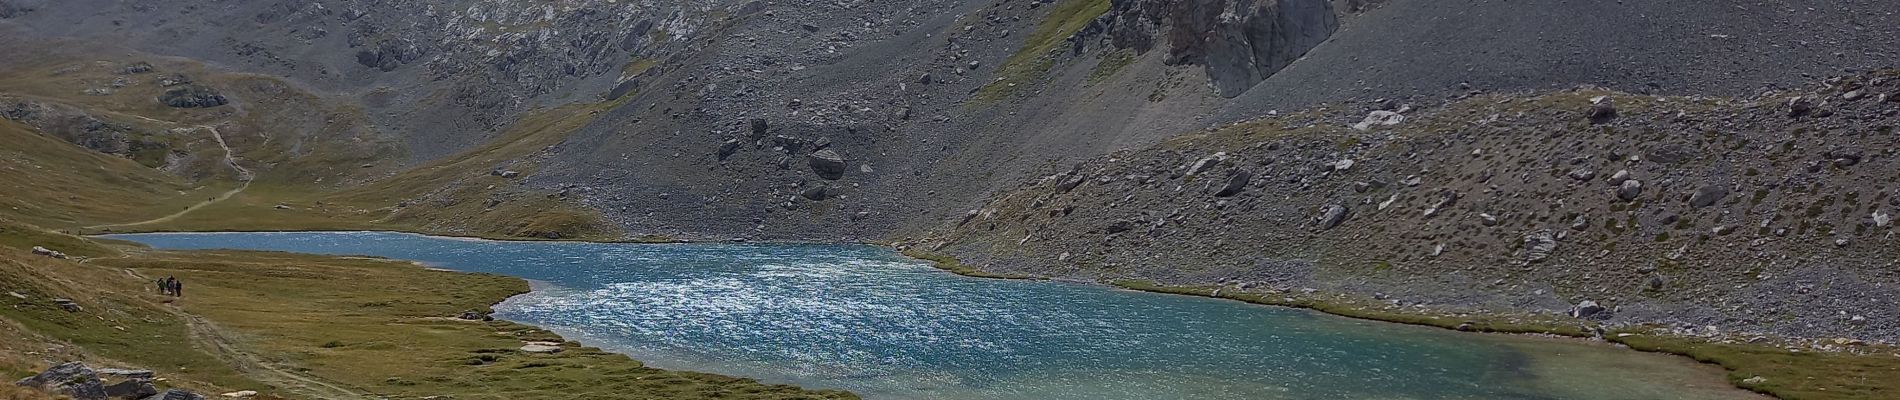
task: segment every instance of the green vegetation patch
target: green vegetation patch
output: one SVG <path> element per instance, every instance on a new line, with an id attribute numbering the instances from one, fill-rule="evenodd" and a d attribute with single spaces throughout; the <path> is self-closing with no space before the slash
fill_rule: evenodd
<path id="1" fill-rule="evenodd" d="M 1627 345 L 1638 350 L 1684 355 L 1703 362 L 1717 364 L 1729 370 L 1729 380 L 1740 387 L 1786 399 L 1834 400 L 1839 399 L 1879 399 L 1900 398 L 1900 357 L 1891 356 L 1892 349 L 1865 356 L 1839 353 L 1795 351 L 1764 345 L 1711 343 L 1690 339 L 1643 334 L 1619 334 L 1608 336 L 1611 341 Z"/>
<path id="2" fill-rule="evenodd" d="M 1056 3 L 1049 13 L 1025 40 L 1024 45 L 1001 65 L 997 74 L 998 79 L 979 89 L 972 99 L 980 103 L 995 102 L 1013 94 L 1017 87 L 1031 83 L 1042 78 L 1054 66 L 1055 60 L 1049 56 L 1067 39 L 1109 10 L 1111 2 L 1107 0 L 1063 0 Z"/>

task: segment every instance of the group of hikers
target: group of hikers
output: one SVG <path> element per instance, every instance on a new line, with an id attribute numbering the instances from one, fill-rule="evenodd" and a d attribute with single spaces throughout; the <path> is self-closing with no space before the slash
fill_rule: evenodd
<path id="1" fill-rule="evenodd" d="M 168 277 L 157 280 L 156 283 L 161 293 L 167 295 L 177 297 L 182 297 L 182 282 L 173 277 Z"/>

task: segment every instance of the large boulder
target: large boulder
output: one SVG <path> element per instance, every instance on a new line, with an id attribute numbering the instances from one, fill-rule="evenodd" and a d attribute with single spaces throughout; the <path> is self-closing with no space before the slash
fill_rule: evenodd
<path id="1" fill-rule="evenodd" d="M 1692 206 L 1698 208 L 1712 206 L 1728 195 L 1728 190 L 1724 185 L 1705 185 L 1691 195 L 1689 201 Z"/>
<path id="2" fill-rule="evenodd" d="M 122 399 L 143 399 L 160 393 L 148 377 L 147 379 L 129 379 L 110 385 L 104 387 L 105 393 L 108 397 Z"/>
<path id="3" fill-rule="evenodd" d="M 1390 111 L 1371 111 L 1362 121 L 1352 125 L 1352 129 L 1364 131 L 1375 127 L 1396 125 L 1403 122 L 1405 117 L 1398 113 Z"/>
<path id="4" fill-rule="evenodd" d="M 1342 205 L 1329 205 L 1322 208 L 1320 215 L 1317 220 L 1320 224 L 1322 230 L 1328 230 L 1336 227 L 1340 225 L 1346 220 L 1351 210 L 1347 207 Z"/>
<path id="5" fill-rule="evenodd" d="M 49 249 L 39 246 L 35 246 L 31 248 L 32 255 L 33 254 L 46 257 L 61 259 L 67 258 L 67 255 L 61 252 Z"/>
<path id="6" fill-rule="evenodd" d="M 717 158 L 722 161 L 727 159 L 737 152 L 737 151 L 741 146 L 741 142 L 737 139 L 731 139 L 722 143 L 717 152 Z"/>
<path id="7" fill-rule="evenodd" d="M 103 400 L 108 398 L 106 390 L 96 371 L 79 362 L 69 362 L 48 369 L 34 376 L 17 381 L 17 385 L 65 395 L 76 400 Z"/>
<path id="8" fill-rule="evenodd" d="M 1603 123 L 1615 118 L 1617 111 L 1612 98 L 1609 96 L 1599 96 L 1591 99 L 1591 107 L 1587 116 L 1592 122 Z"/>
<path id="9" fill-rule="evenodd" d="M 1575 318 L 1588 319 L 1607 319 L 1609 316 L 1608 310 L 1593 300 L 1583 300 L 1571 309 L 1570 315 Z"/>
<path id="10" fill-rule="evenodd" d="M 847 169 L 846 160 L 836 152 L 832 150 L 827 149 L 814 152 L 808 156 L 808 164 L 813 171 L 822 178 L 829 180 L 840 180 Z"/>
<path id="11" fill-rule="evenodd" d="M 160 102 L 170 107 L 179 108 L 209 108 L 227 105 L 230 101 L 215 90 L 208 87 L 197 85 L 188 85 L 167 90 L 157 98 Z"/>
<path id="12" fill-rule="evenodd" d="M 1643 188 L 1643 184 L 1638 180 L 1630 179 L 1624 181 L 1616 188 L 1615 193 L 1616 197 L 1621 200 L 1626 202 L 1633 201 L 1641 195 Z"/>
<path id="13" fill-rule="evenodd" d="M 820 184 L 812 186 L 801 192 L 801 196 L 809 200 L 816 201 L 821 201 L 830 197 L 830 191 L 828 186 Z"/>
<path id="14" fill-rule="evenodd" d="M 1236 170 L 1229 178 L 1227 183 L 1213 195 L 1217 197 L 1231 197 L 1243 191 L 1251 181 L 1252 173 L 1245 170 Z"/>
<path id="15" fill-rule="evenodd" d="M 1529 262 L 1540 262 L 1548 258 L 1556 248 L 1558 244 L 1553 233 L 1546 230 L 1534 232 L 1526 235 L 1523 239 L 1526 260 Z"/>

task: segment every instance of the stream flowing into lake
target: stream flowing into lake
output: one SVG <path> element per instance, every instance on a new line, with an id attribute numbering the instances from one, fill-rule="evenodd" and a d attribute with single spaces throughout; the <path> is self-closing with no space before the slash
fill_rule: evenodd
<path id="1" fill-rule="evenodd" d="M 514 275 L 534 282 L 534 291 L 498 304 L 496 317 L 546 328 L 587 345 L 627 354 L 654 367 L 718 373 L 810 387 L 845 389 L 871 399 L 1737 399 L 1758 398 L 1727 385 L 1721 369 L 1678 357 L 1644 353 L 1576 340 L 1467 333 L 1330 316 L 1312 311 L 1058 282 L 982 279 L 957 276 L 875 246 L 796 244 L 625 244 L 487 241 L 377 232 L 319 232 L 315 233 L 214 233 L 109 235 L 163 249 L 237 249 L 376 256 L 417 261 L 437 268 Z"/>

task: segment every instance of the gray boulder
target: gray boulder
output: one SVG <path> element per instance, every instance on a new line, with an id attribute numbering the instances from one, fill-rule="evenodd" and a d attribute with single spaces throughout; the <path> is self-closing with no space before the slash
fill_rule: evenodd
<path id="1" fill-rule="evenodd" d="M 1346 220 L 1351 210 L 1347 207 L 1342 205 L 1329 205 L 1321 209 L 1318 219 L 1322 230 L 1328 230 L 1336 227 L 1342 224 Z"/>
<path id="2" fill-rule="evenodd" d="M 1592 300 L 1585 300 L 1572 307 L 1570 314 L 1573 318 L 1592 319 L 1607 319 L 1608 315 L 1607 309 L 1596 302 Z"/>
<path id="3" fill-rule="evenodd" d="M 39 246 L 34 246 L 31 250 L 32 254 L 47 257 L 59 259 L 66 259 L 67 255 L 61 252 L 52 250 Z"/>
<path id="4" fill-rule="evenodd" d="M 1554 235 L 1550 231 L 1544 230 L 1525 235 L 1523 239 L 1526 260 L 1530 262 L 1540 262 L 1548 258 L 1557 247 L 1557 242 Z"/>
<path id="5" fill-rule="evenodd" d="M 1599 96 L 1591 99 L 1592 104 L 1587 116 L 1591 121 L 1601 123 L 1615 118 L 1617 111 L 1612 98 L 1609 96 Z"/>
<path id="6" fill-rule="evenodd" d="M 1227 183 L 1213 195 L 1217 197 L 1230 197 L 1241 193 L 1247 186 L 1251 182 L 1252 174 L 1245 170 L 1236 170 L 1229 178 Z"/>
<path id="7" fill-rule="evenodd" d="M 211 108 L 225 105 L 229 103 L 228 99 L 209 87 L 197 85 L 188 85 L 181 87 L 170 89 L 161 94 L 157 99 L 162 103 L 170 107 L 179 108 Z"/>
<path id="8" fill-rule="evenodd" d="M 1698 208 L 1711 206 L 1723 199 L 1728 193 L 1727 187 L 1720 185 L 1706 185 L 1699 189 L 1691 195 L 1689 201 L 1692 206 Z"/>
<path id="9" fill-rule="evenodd" d="M 102 368 L 95 371 L 101 375 L 115 376 L 126 379 L 155 379 L 155 374 L 152 370 L 132 369 Z"/>
<path id="10" fill-rule="evenodd" d="M 1631 179 L 1622 182 L 1615 190 L 1615 194 L 1617 198 L 1623 201 L 1633 201 L 1642 194 L 1643 186 L 1639 180 Z"/>
<path id="11" fill-rule="evenodd" d="M 1613 185 L 1619 185 L 1633 178 L 1631 173 L 1626 170 L 1620 170 L 1615 173 L 1613 173 L 1609 179 L 1609 183 Z"/>
<path id="12" fill-rule="evenodd" d="M 16 385 L 62 394 L 76 400 L 105 400 L 108 396 L 106 390 L 96 371 L 79 362 L 69 362 L 48 369 L 34 376 L 17 381 Z"/>
<path id="13" fill-rule="evenodd" d="M 1202 173 L 1212 169 L 1220 165 L 1227 160 L 1228 156 L 1226 152 L 1220 152 L 1198 160 L 1188 170 L 1188 175 L 1194 175 Z"/>
<path id="14" fill-rule="evenodd" d="M 822 178 L 829 180 L 840 180 L 847 169 L 845 159 L 835 151 L 827 149 L 814 152 L 808 156 L 808 164 L 813 171 Z"/>
<path id="15" fill-rule="evenodd" d="M 1592 179 L 1596 176 L 1596 172 L 1589 168 L 1578 168 L 1571 171 L 1569 174 L 1570 178 L 1580 181 L 1588 181 Z"/>
<path id="16" fill-rule="evenodd" d="M 141 399 L 158 394 L 159 392 L 149 379 L 128 379 L 112 385 L 108 385 L 103 388 L 107 396 L 112 398 L 127 399 Z"/>
<path id="17" fill-rule="evenodd" d="M 1056 188 L 1059 193 L 1066 193 L 1076 188 L 1086 181 L 1086 177 L 1079 173 L 1073 172 L 1069 174 L 1057 184 Z"/>
<path id="18" fill-rule="evenodd" d="M 801 192 L 801 196 L 812 201 L 821 201 L 829 198 L 829 188 L 825 185 L 814 185 Z"/>
<path id="19" fill-rule="evenodd" d="M 731 139 L 722 143 L 717 152 L 717 158 L 722 161 L 727 159 L 734 154 L 740 148 L 741 142 L 737 139 Z"/>

